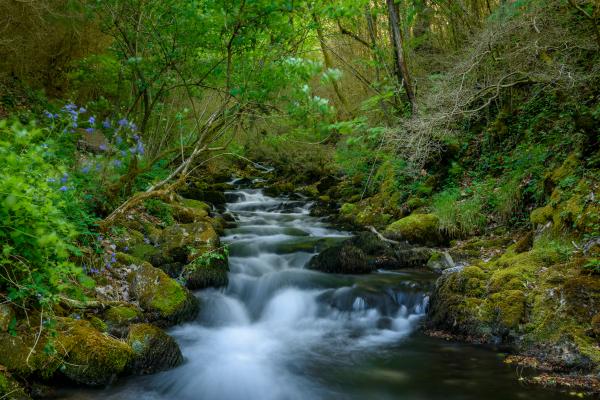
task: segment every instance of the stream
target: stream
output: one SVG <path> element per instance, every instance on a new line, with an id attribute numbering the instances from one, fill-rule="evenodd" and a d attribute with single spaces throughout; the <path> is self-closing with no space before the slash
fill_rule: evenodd
<path id="1" fill-rule="evenodd" d="M 64 397 L 70 399 L 199 399 L 208 400 L 359 399 L 564 399 L 567 395 L 520 384 L 515 370 L 503 364 L 500 355 L 491 349 L 442 341 L 424 336 L 418 329 L 427 309 L 429 292 L 436 276 L 426 271 L 407 270 L 358 276 L 330 275 L 304 269 L 310 258 L 327 245 L 346 239 L 351 234 L 333 228 L 323 220 L 309 215 L 311 203 L 303 198 L 268 197 L 259 189 L 239 187 L 226 193 L 229 202 L 225 207 L 237 219 L 237 227 L 227 230 L 222 240 L 230 247 L 230 271 L 228 288 L 204 290 L 197 293 L 203 305 L 198 319 L 168 331 L 179 343 L 185 358 L 184 364 L 172 370 L 149 376 L 121 379 L 113 386 L 102 390 L 80 389 Z"/>

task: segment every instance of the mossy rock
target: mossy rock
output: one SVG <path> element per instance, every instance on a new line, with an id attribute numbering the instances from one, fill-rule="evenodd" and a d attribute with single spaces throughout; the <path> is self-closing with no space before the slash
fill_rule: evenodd
<path id="1" fill-rule="evenodd" d="M 187 287 L 192 290 L 202 289 L 212 287 L 218 288 L 229 285 L 228 274 L 229 270 L 227 256 L 222 250 L 214 250 L 199 256 L 194 261 L 183 268 L 182 275 Z"/>
<path id="2" fill-rule="evenodd" d="M 196 208 L 184 206 L 177 204 L 171 204 L 171 213 L 174 220 L 178 223 L 190 223 L 202 221 L 208 216 L 208 212 L 202 208 Z"/>
<path id="3" fill-rule="evenodd" d="M 406 202 L 406 207 L 411 211 L 413 211 L 421 208 L 427 205 L 427 203 L 425 199 L 418 197 L 410 197 Z"/>
<path id="4" fill-rule="evenodd" d="M 104 320 L 106 323 L 108 331 L 112 334 L 118 337 L 124 337 L 127 333 L 129 324 L 139 322 L 142 318 L 142 313 L 139 309 L 132 305 L 126 304 L 113 306 L 104 312 Z"/>
<path id="5" fill-rule="evenodd" d="M 161 253 L 161 250 L 156 247 L 149 244 L 144 243 L 140 243 L 129 247 L 129 251 L 132 256 L 137 259 L 147 261 L 151 260 L 153 256 Z"/>
<path id="6" fill-rule="evenodd" d="M 59 336 L 57 340 L 58 347 L 66 352 L 63 365 L 60 367 L 60 371 L 71 380 L 77 383 L 94 386 L 106 385 L 112 382 L 116 376 L 122 373 L 133 355 L 131 347 L 123 342 L 100 332 L 87 321 L 79 321 L 69 320 L 61 323 Z"/>
<path id="7" fill-rule="evenodd" d="M 352 203 L 344 203 L 340 208 L 340 214 L 343 216 L 347 217 L 351 216 L 356 213 L 357 208 L 356 204 Z"/>
<path id="8" fill-rule="evenodd" d="M 455 266 L 451 256 L 446 252 L 434 251 L 431 255 L 427 262 L 427 267 L 431 270 L 436 272 L 440 272 L 444 270 Z"/>
<path id="9" fill-rule="evenodd" d="M 146 311 L 148 319 L 162 326 L 168 326 L 192 319 L 195 317 L 199 310 L 199 301 L 187 289 L 183 287 L 175 280 L 169 277 L 166 273 L 159 269 L 154 267 L 148 263 L 145 263 L 140 266 L 135 271 L 131 272 L 129 278 L 132 295 L 138 300 L 141 307 Z"/>
<path id="10" fill-rule="evenodd" d="M 579 159 L 577 154 L 571 153 L 565 160 L 559 168 L 557 168 L 547 175 L 547 179 L 549 179 L 552 183 L 557 184 L 562 180 L 567 177 L 572 176 L 576 173 L 577 168 L 581 163 Z"/>
<path id="11" fill-rule="evenodd" d="M 196 222 L 198 223 L 181 224 L 171 226 L 163 230 L 159 241 L 161 252 L 168 251 L 172 249 L 189 247 L 196 248 L 203 248 L 208 245 L 209 246 L 220 247 L 220 240 L 218 235 L 210 224 L 205 222 Z"/>
<path id="12" fill-rule="evenodd" d="M 37 330 L 33 328 L 26 328 L 18 331 L 16 336 L 4 332 L 0 333 L 0 365 L 4 366 L 11 372 L 23 377 L 31 375 L 40 375 L 44 377 L 48 377 L 52 376 L 61 363 L 60 355 L 52 355 L 44 350 L 49 341 L 45 334 L 36 341 Z"/>
<path id="13" fill-rule="evenodd" d="M 4 371 L 0 371 L 0 399 L 15 400 L 31 400 L 31 398 L 22 386 L 14 379 L 10 373 Z"/>
<path id="14" fill-rule="evenodd" d="M 150 374 L 176 367 L 183 362 L 183 356 L 179 347 L 175 340 L 158 327 L 150 324 L 135 324 L 130 327 L 127 338 L 127 342 L 131 347 L 133 351 L 133 356 L 127 368 L 131 373 L 139 375 Z"/>
<path id="15" fill-rule="evenodd" d="M 442 243 L 443 239 L 440 233 L 439 226 L 439 218 L 433 214 L 412 214 L 389 225 L 383 234 L 390 239 L 399 240 L 405 240 L 410 243 L 428 245 L 438 245 Z"/>
<path id="16" fill-rule="evenodd" d="M 186 207 L 204 211 L 208 214 L 209 212 L 210 214 L 211 209 L 210 205 L 202 201 L 197 200 L 193 199 L 183 198 L 181 200 L 181 204 Z"/>
<path id="17" fill-rule="evenodd" d="M 584 275 L 582 274 L 566 280 L 563 284 L 561 288 L 562 293 L 567 306 L 571 314 L 579 321 L 583 323 L 589 321 L 600 312 L 600 277 L 592 275 Z"/>
<path id="18" fill-rule="evenodd" d="M 524 319 L 526 306 L 526 296 L 522 290 L 506 290 L 501 292 L 492 294 L 489 298 L 488 306 L 488 318 L 493 324 L 497 324 L 499 329 L 496 330 L 504 330 L 517 329 L 519 325 Z"/>
<path id="19" fill-rule="evenodd" d="M 105 333 L 103 332 L 108 332 L 108 326 L 106 323 L 96 316 L 92 316 L 88 318 L 88 319 L 92 326 L 99 331 Z"/>

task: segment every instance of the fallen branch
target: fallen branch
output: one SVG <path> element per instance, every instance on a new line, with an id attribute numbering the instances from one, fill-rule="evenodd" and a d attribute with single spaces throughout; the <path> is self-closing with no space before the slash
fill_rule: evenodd
<path id="1" fill-rule="evenodd" d="M 367 226 L 368 229 L 373 233 L 381 240 L 388 243 L 397 244 L 401 244 L 400 242 L 386 238 L 381 233 L 377 231 L 375 227 L 371 226 Z"/>

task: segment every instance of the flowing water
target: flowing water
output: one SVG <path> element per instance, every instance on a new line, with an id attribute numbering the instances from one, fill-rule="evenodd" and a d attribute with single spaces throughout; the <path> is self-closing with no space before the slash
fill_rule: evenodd
<path id="1" fill-rule="evenodd" d="M 304 200 L 266 197 L 260 189 L 239 189 L 226 193 L 230 201 L 225 208 L 236 217 L 238 227 L 227 230 L 223 240 L 230 248 L 230 281 L 227 289 L 199 291 L 203 309 L 197 320 L 175 328 L 170 331 L 179 343 L 186 360 L 179 368 L 150 376 L 130 378 L 104 390 L 78 390 L 65 397 L 72 399 L 201 399 L 205 400 L 354 399 L 564 399 L 562 394 L 519 385 L 516 372 L 503 364 L 496 352 L 479 347 L 449 343 L 423 336 L 417 328 L 425 313 L 434 276 L 424 271 L 383 272 L 362 276 L 327 275 L 305 269 L 307 262 L 323 247 L 347 238 L 349 234 L 330 227 L 323 220 L 309 216 L 310 203 Z"/>

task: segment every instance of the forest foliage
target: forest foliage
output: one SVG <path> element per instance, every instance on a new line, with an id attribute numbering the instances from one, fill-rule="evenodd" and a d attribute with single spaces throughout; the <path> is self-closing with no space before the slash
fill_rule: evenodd
<path id="1" fill-rule="evenodd" d="M 6 1 L 1 5 L 0 116 L 8 118 L 0 124 L 0 218 L 2 247 L 0 293 L 21 306 L 56 301 L 60 293 L 76 296 L 79 285 L 92 285 L 81 268 L 104 222 L 157 192 L 179 188 L 190 173 L 207 170 L 211 164 L 235 160 L 268 163 L 297 184 L 313 183 L 328 175 L 350 180 L 355 187 L 343 200 L 352 204 L 371 199 L 369 205 L 390 220 L 427 202 L 440 219 L 441 229 L 452 238 L 475 234 L 492 224 L 529 224 L 528 213 L 548 200 L 547 172 L 573 153 L 584 162 L 556 183 L 570 189 L 598 168 L 598 155 L 589 150 L 598 143 L 600 59 L 599 4 L 588 0 L 387 0 L 293 0 L 109 0 Z M 81 145 L 101 135 L 95 151 L 81 152 Z M 587 234 L 598 234 L 596 225 Z"/>

